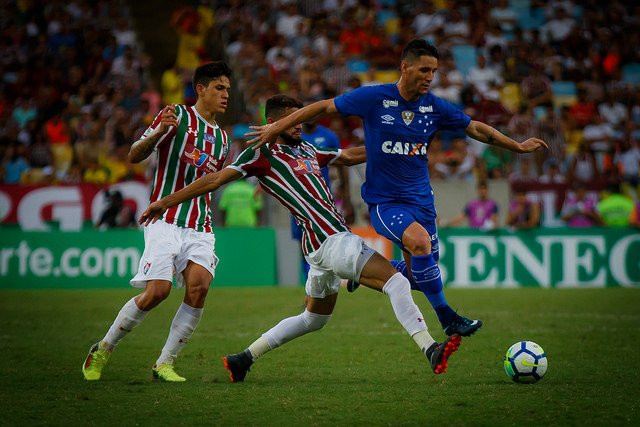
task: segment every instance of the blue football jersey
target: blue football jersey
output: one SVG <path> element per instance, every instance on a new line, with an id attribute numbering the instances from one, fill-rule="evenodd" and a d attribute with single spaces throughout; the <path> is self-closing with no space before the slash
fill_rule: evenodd
<path id="1" fill-rule="evenodd" d="M 362 87 L 335 98 L 335 106 L 342 115 L 355 115 L 363 118 L 367 156 L 366 180 L 362 187 L 362 198 L 369 204 L 392 202 L 427 204 L 434 202 L 427 165 L 427 148 L 438 130 L 456 130 L 465 129 L 470 123 L 471 118 L 448 102 L 429 93 L 412 102 L 403 100 L 395 83 L 379 85 Z"/>
<path id="2" fill-rule="evenodd" d="M 302 139 L 309 142 L 319 148 L 331 148 L 340 149 L 340 143 L 336 133 L 325 127 L 317 124 L 314 132 L 308 133 L 304 132 L 304 127 L 302 134 Z M 329 172 L 328 167 L 323 167 L 321 171 L 326 182 L 330 186 Z"/>

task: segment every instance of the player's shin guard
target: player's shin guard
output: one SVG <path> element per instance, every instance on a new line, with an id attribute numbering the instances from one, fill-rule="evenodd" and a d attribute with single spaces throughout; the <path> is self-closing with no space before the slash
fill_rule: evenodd
<path id="1" fill-rule="evenodd" d="M 166 342 L 155 365 L 169 364 L 173 364 L 178 354 L 184 347 L 191 338 L 199 322 L 202 315 L 203 309 L 191 307 L 183 302 L 178 309 L 172 322 L 169 334 Z"/>
<path id="2" fill-rule="evenodd" d="M 392 307 L 397 318 L 404 328 L 412 337 L 421 349 L 428 348 L 434 341 L 428 333 L 426 324 L 423 316 L 419 309 L 412 299 L 409 285 L 406 278 L 403 277 L 401 273 L 395 273 L 387 282 L 383 287 L 382 292 L 389 296 Z"/>
<path id="3" fill-rule="evenodd" d="M 274 349 L 292 340 L 305 334 L 322 328 L 330 319 L 332 315 L 323 315 L 310 312 L 306 308 L 304 312 L 298 315 L 284 319 L 268 331 L 262 335 L 269 342 L 270 349 Z"/>
<path id="4" fill-rule="evenodd" d="M 443 292 L 443 287 L 439 268 L 432 254 L 421 256 L 412 256 L 412 262 L 411 270 L 414 281 L 425 295 L 434 309 L 441 323 L 444 324 L 456 313 L 450 307 L 447 302 Z"/>
<path id="5" fill-rule="evenodd" d="M 143 311 L 138 308 L 135 302 L 135 297 L 124 304 L 110 328 L 105 336 L 101 341 L 108 351 L 112 351 L 117 345 L 130 331 L 141 323 L 148 313 L 148 311 Z"/>

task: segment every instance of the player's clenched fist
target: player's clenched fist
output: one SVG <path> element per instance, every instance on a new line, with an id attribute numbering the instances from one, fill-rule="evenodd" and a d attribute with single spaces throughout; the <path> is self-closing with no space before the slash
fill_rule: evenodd
<path id="1" fill-rule="evenodd" d="M 161 121 L 159 125 L 160 131 L 163 135 L 171 126 L 178 127 L 178 120 L 176 112 L 176 108 L 175 105 L 167 105 L 163 110 L 161 118 Z"/>

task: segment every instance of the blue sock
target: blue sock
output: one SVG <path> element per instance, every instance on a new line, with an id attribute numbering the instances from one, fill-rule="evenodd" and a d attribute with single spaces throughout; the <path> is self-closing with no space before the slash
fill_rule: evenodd
<path id="1" fill-rule="evenodd" d="M 405 260 L 390 260 L 390 262 L 395 269 L 399 272 L 406 278 L 409 280 L 411 287 L 412 291 L 413 290 L 421 291 L 420 287 L 414 282 L 412 277 L 409 275 Z"/>
<path id="2" fill-rule="evenodd" d="M 414 280 L 421 290 L 425 295 L 436 312 L 439 320 L 443 326 L 447 323 L 455 313 L 450 307 L 447 302 L 443 292 L 443 287 L 439 268 L 432 254 L 421 256 L 412 256 L 412 261 L 411 272 Z"/>

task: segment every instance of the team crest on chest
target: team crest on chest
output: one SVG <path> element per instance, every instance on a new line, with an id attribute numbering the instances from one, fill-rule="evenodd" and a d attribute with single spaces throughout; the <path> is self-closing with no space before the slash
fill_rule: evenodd
<path id="1" fill-rule="evenodd" d="M 414 117 L 414 112 L 407 110 L 403 111 L 402 111 L 401 115 L 403 120 L 406 125 L 410 125 Z"/>

